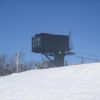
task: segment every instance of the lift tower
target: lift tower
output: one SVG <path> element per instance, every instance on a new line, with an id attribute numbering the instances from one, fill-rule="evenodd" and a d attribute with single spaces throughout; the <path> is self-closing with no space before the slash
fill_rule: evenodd
<path id="1" fill-rule="evenodd" d="M 34 34 L 36 35 L 32 37 L 32 52 L 36 53 L 40 53 L 44 55 L 50 60 L 49 56 L 53 56 L 54 58 L 54 65 L 58 67 L 60 66 L 64 66 L 64 59 L 65 55 L 73 54 L 70 52 L 69 43 L 69 36 L 67 35 L 58 35 L 47 33 L 41 33 L 39 34 Z"/>

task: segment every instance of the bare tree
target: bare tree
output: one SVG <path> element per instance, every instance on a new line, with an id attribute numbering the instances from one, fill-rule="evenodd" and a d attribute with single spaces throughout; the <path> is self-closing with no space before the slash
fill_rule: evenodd
<path id="1" fill-rule="evenodd" d="M 7 69 L 6 65 L 7 61 L 7 55 L 0 55 L 0 75 L 6 75 Z"/>

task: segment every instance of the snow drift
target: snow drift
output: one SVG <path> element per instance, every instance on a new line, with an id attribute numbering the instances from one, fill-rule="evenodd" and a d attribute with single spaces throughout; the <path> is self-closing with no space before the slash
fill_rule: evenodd
<path id="1" fill-rule="evenodd" d="M 3 77 L 0 77 L 0 100 L 100 100 L 100 63 L 95 63 L 91 64 L 75 65 L 71 66 L 63 67 L 47 69 L 35 70 L 25 72 L 21 73 L 18 73 Z"/>

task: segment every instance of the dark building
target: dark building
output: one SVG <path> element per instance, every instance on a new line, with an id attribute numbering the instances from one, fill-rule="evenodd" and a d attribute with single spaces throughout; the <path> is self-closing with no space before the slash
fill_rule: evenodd
<path id="1" fill-rule="evenodd" d="M 50 54 L 48 55 L 53 55 L 55 57 L 55 61 L 53 62 L 55 62 L 55 66 L 63 66 L 64 64 L 64 59 L 65 55 L 69 53 L 70 52 L 69 45 L 69 36 L 65 35 L 57 35 L 46 33 L 39 33 L 41 34 L 36 34 L 36 35 L 32 37 L 32 52 L 46 54 L 46 55 Z"/>

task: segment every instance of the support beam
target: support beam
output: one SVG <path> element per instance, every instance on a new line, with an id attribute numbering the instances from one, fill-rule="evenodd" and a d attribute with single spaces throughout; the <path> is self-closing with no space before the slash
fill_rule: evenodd
<path id="1" fill-rule="evenodd" d="M 60 54 L 58 53 L 56 54 L 55 55 L 55 66 L 59 67 L 64 66 L 64 59 L 65 55 L 64 54 Z"/>

